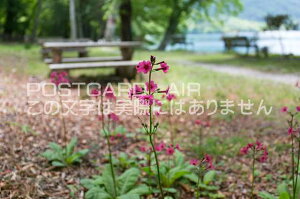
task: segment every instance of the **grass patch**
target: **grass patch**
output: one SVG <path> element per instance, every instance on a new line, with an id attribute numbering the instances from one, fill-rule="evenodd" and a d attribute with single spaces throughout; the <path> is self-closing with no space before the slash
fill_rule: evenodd
<path id="1" fill-rule="evenodd" d="M 300 67 L 299 69 L 300 61 L 300 57 L 296 57 L 288 58 L 277 55 L 271 55 L 267 58 L 261 57 L 262 58 L 257 58 L 253 56 L 243 56 L 235 54 L 227 53 L 225 54 L 207 54 L 193 57 L 192 60 L 198 62 L 217 64 L 224 65 L 229 65 L 241 67 L 249 68 L 266 72 L 281 73 L 295 73 L 300 74 Z"/>

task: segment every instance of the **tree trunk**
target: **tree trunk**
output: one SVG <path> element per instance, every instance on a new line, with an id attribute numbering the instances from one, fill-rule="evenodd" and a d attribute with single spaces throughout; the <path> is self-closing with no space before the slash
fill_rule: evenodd
<path id="1" fill-rule="evenodd" d="M 39 17 L 42 5 L 42 0 L 37 0 L 37 4 L 35 10 L 34 18 L 34 22 L 32 32 L 30 39 L 31 42 L 35 42 L 36 40 L 37 35 L 37 31 L 39 23 Z"/>
<path id="2" fill-rule="evenodd" d="M 12 35 L 14 31 L 14 29 L 17 25 L 17 15 L 18 10 L 16 8 L 19 2 L 17 1 L 19 0 L 7 0 L 6 3 L 6 14 L 4 27 L 3 34 L 4 32 L 4 37 L 7 37 L 8 39 L 12 38 Z"/>
<path id="3" fill-rule="evenodd" d="M 121 40 L 124 41 L 132 41 L 132 36 L 131 21 L 132 9 L 131 0 L 122 0 L 122 2 L 120 6 L 120 11 L 119 11 L 121 22 Z"/>
<path id="4" fill-rule="evenodd" d="M 172 13 L 169 19 L 169 22 L 167 28 L 165 32 L 162 40 L 158 48 L 158 50 L 165 50 L 166 47 L 169 43 L 172 36 L 176 31 L 177 27 L 179 23 L 180 18 L 182 11 L 177 5 L 175 2 L 173 9 L 172 8 Z"/>
<path id="5" fill-rule="evenodd" d="M 72 40 L 73 40 L 77 39 L 77 35 L 76 20 L 76 13 L 75 4 L 75 0 L 69 0 L 69 4 L 70 24 L 71 33 L 70 35 Z"/>

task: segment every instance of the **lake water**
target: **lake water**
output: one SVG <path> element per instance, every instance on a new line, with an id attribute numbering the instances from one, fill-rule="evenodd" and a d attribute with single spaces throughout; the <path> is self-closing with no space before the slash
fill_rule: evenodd
<path id="1" fill-rule="evenodd" d="M 184 49 L 198 52 L 213 53 L 220 52 L 224 52 L 224 43 L 221 37 L 230 35 L 231 36 L 245 36 L 250 38 L 254 37 L 258 38 L 257 44 L 259 48 L 266 47 L 268 48 L 270 53 L 275 54 L 289 54 L 300 55 L 300 31 L 266 31 L 264 32 L 260 32 L 256 33 L 252 32 L 247 32 L 233 33 L 224 35 L 223 33 L 207 33 L 191 34 L 187 34 L 186 37 L 187 45 L 179 44 L 171 45 L 167 47 L 167 50 L 173 50 Z M 236 50 L 241 53 L 245 52 L 247 50 L 244 48 L 237 48 Z M 254 49 L 251 49 L 251 51 L 254 52 Z"/>

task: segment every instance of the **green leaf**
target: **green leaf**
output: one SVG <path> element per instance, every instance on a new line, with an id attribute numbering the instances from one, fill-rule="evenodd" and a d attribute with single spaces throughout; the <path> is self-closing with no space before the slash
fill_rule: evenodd
<path id="1" fill-rule="evenodd" d="M 140 185 L 137 187 L 132 189 L 127 193 L 130 194 L 134 194 L 143 195 L 148 194 L 152 191 L 150 191 L 150 187 L 149 187 L 145 185 Z"/>
<path id="2" fill-rule="evenodd" d="M 288 189 L 288 185 L 284 182 L 280 184 L 277 186 L 277 192 L 279 196 L 279 199 L 288 199 L 290 198 Z"/>
<path id="3" fill-rule="evenodd" d="M 51 142 L 50 141 L 49 146 L 53 151 L 58 152 L 62 152 L 62 150 L 63 150 L 61 146 L 53 142 Z"/>
<path id="4" fill-rule="evenodd" d="M 184 176 L 184 177 L 193 182 L 196 183 L 198 182 L 198 177 L 195 173 L 191 173 Z"/>
<path id="5" fill-rule="evenodd" d="M 216 176 L 216 171 L 212 170 L 209 171 L 205 174 L 203 179 L 203 183 L 207 185 L 207 184 L 211 183 L 215 178 Z"/>
<path id="6" fill-rule="evenodd" d="M 178 191 L 176 189 L 172 188 L 163 188 L 164 191 L 171 193 L 176 193 Z"/>
<path id="7" fill-rule="evenodd" d="M 167 178 L 167 182 L 169 182 L 165 185 L 168 187 L 169 187 L 175 183 L 175 181 L 186 175 L 190 173 L 190 171 L 183 169 L 182 169 L 179 167 L 174 167 L 176 168 L 172 168 L 168 173 L 166 177 Z"/>
<path id="8" fill-rule="evenodd" d="M 95 187 L 94 180 L 92 179 L 82 179 L 81 178 L 80 183 L 83 187 L 87 189 L 91 189 L 91 188 Z"/>
<path id="9" fill-rule="evenodd" d="M 176 150 L 175 155 L 175 164 L 178 166 L 183 165 L 185 163 L 184 158 L 184 157 L 183 153 L 179 152 L 180 151 Z"/>
<path id="10" fill-rule="evenodd" d="M 262 199 L 276 199 L 276 197 L 269 193 L 265 192 L 260 192 L 259 195 Z"/>
<path id="11" fill-rule="evenodd" d="M 120 194 L 124 194 L 128 192 L 129 191 L 134 187 L 137 182 L 138 178 L 140 174 L 139 170 L 136 168 L 132 168 L 127 170 L 118 178 L 118 181 L 120 185 Z"/>
<path id="12" fill-rule="evenodd" d="M 123 194 L 125 195 L 118 196 L 117 199 L 140 199 L 140 196 L 137 194 Z"/>
<path id="13" fill-rule="evenodd" d="M 52 161 L 52 165 L 56 167 L 63 167 L 68 166 L 62 162 L 58 161 Z"/>
<path id="14" fill-rule="evenodd" d="M 86 192 L 85 197 L 85 199 L 113 199 L 113 197 L 112 197 L 106 192 L 105 191 L 103 188 L 98 187 L 94 187 L 90 189 Z"/>
<path id="15" fill-rule="evenodd" d="M 84 155 L 88 153 L 89 150 L 87 149 L 83 150 L 82 150 L 78 152 L 74 153 L 71 155 L 67 157 L 65 161 L 68 163 L 66 164 L 72 164 L 76 162 L 77 163 L 81 162 L 80 161 L 80 158 L 84 156 Z"/>
<path id="16" fill-rule="evenodd" d="M 66 156 L 70 156 L 73 152 L 75 147 L 77 144 L 77 138 L 75 137 L 73 138 L 72 138 L 70 142 L 66 147 Z"/>
<path id="17" fill-rule="evenodd" d="M 114 187 L 113 179 L 110 167 L 110 165 L 106 165 L 103 171 L 102 176 L 103 182 L 106 190 L 110 195 L 114 197 L 115 196 L 116 196 L 115 190 Z"/>

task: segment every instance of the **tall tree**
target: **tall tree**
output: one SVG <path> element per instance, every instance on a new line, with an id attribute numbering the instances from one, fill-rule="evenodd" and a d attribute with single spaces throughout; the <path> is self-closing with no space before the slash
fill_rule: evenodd
<path id="1" fill-rule="evenodd" d="M 13 36 L 12 35 L 17 26 L 18 13 L 19 3 L 20 3 L 19 0 L 6 0 L 6 14 L 5 19 L 4 28 L 3 32 L 5 36 L 9 38 Z"/>
<path id="2" fill-rule="evenodd" d="M 132 41 L 132 30 L 131 25 L 132 9 L 131 0 L 121 0 L 121 2 L 119 10 L 120 18 L 121 22 L 120 27 L 121 25 L 121 40 L 124 41 Z"/>
<path id="3" fill-rule="evenodd" d="M 75 0 L 69 0 L 69 7 L 70 21 L 71 33 L 70 35 L 72 40 L 78 39 L 77 38 L 77 30 L 76 19 L 76 15 Z"/>
<path id="4" fill-rule="evenodd" d="M 34 42 L 36 39 L 37 33 L 39 22 L 40 14 L 42 6 L 42 0 L 37 0 L 34 11 L 34 15 L 33 24 L 32 31 L 30 39 L 31 42 Z"/>
<path id="5" fill-rule="evenodd" d="M 160 50 L 164 50 L 170 41 L 172 37 L 173 34 L 175 33 L 180 22 L 181 17 L 185 14 L 185 16 L 189 16 L 192 10 L 198 10 L 199 12 L 203 12 L 207 15 L 209 15 L 209 10 L 215 10 L 215 12 L 220 13 L 226 12 L 237 13 L 237 11 L 241 9 L 241 4 L 239 0 L 173 0 L 171 1 L 172 5 L 172 11 L 170 15 L 168 20 L 168 24 L 164 33 L 164 35 L 158 48 Z"/>

